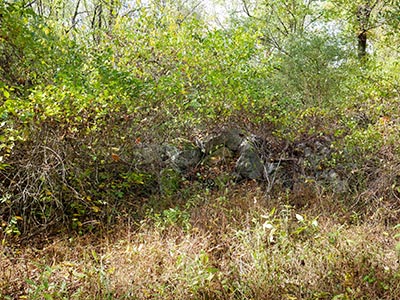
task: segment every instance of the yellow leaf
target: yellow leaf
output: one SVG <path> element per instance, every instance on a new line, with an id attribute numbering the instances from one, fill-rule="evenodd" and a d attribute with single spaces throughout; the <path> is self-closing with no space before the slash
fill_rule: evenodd
<path id="1" fill-rule="evenodd" d="M 96 206 L 92 206 L 91 209 L 94 210 L 92 211 L 96 213 L 100 212 L 101 209 L 100 208 Z"/>

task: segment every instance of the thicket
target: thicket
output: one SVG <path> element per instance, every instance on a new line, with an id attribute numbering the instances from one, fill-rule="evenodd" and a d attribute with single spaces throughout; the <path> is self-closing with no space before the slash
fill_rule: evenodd
<path id="1" fill-rule="evenodd" d="M 158 206 L 162 200 L 170 206 L 171 199 L 163 199 L 159 191 L 159 172 L 161 167 L 158 163 L 144 164 L 137 156 L 138 151 L 150 145 L 168 143 L 180 146 L 179 138 L 191 140 L 226 126 L 264 134 L 266 139 L 274 139 L 289 145 L 316 140 L 322 136 L 330 138 L 333 156 L 325 163 L 349 183 L 343 200 L 363 206 L 381 198 L 397 206 L 400 191 L 399 166 L 399 59 L 396 6 L 378 4 L 379 13 L 368 21 L 380 25 L 375 28 L 371 25 L 371 47 L 364 56 L 357 47 L 355 33 L 362 25 L 354 12 L 347 25 L 338 23 L 351 4 L 341 1 L 339 5 L 319 7 L 313 0 L 307 8 L 302 3 L 294 10 L 282 7 L 285 2 L 263 7 L 233 20 L 226 28 L 210 26 L 200 14 L 183 13 L 173 5 L 157 5 L 157 0 L 126 14 L 110 13 L 107 27 L 93 16 L 92 28 L 76 22 L 70 27 L 56 14 L 23 1 L 0 3 L 0 192 L 0 213 L 3 232 L 9 236 L 31 231 L 57 230 L 64 226 L 81 231 L 89 230 L 101 224 L 110 224 L 126 213 L 139 216 L 144 210 L 143 205 Z M 316 15 L 321 16 L 315 23 L 305 21 Z M 301 19 L 305 24 L 292 25 Z"/>

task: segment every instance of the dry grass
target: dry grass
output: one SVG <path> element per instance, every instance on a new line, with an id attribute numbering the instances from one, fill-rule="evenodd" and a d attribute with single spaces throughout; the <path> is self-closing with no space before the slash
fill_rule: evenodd
<path id="1" fill-rule="evenodd" d="M 163 214 L 151 214 L 139 224 L 125 224 L 103 236 L 85 236 L 54 239 L 18 247 L 5 243 L 1 248 L 0 271 L 0 298 L 5 299 L 400 299 L 400 273 L 396 245 L 395 230 L 382 215 L 391 213 L 388 204 L 381 201 L 378 212 L 363 216 L 349 211 L 332 197 L 320 197 L 301 209 L 284 204 L 288 199 L 269 200 L 257 186 L 251 186 L 244 190 L 212 194 L 206 192 L 185 208 L 172 209 Z"/>

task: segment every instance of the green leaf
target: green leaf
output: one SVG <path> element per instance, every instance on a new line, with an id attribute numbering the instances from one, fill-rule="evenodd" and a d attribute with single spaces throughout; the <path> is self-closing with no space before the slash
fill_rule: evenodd
<path id="1" fill-rule="evenodd" d="M 3 94 L 6 99 L 8 99 L 10 96 L 9 92 L 7 90 L 3 89 Z"/>

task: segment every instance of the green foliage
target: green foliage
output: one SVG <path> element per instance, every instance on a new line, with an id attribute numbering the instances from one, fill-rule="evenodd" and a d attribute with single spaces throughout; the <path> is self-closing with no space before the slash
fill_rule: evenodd
<path id="1" fill-rule="evenodd" d="M 186 232 L 190 230 L 191 226 L 190 221 L 190 215 L 188 211 L 184 209 L 183 210 L 178 207 L 174 207 L 176 208 L 171 208 L 163 210 L 162 213 L 154 213 L 150 212 L 149 218 L 153 219 L 155 222 L 155 226 L 162 231 L 166 231 L 172 227 L 176 226 L 177 227 L 182 228 L 182 230 Z"/>
<path id="2" fill-rule="evenodd" d="M 30 287 L 29 292 L 29 297 L 32 299 L 44 299 L 48 300 L 57 299 L 64 299 L 67 294 L 67 287 L 65 282 L 61 283 L 60 285 L 56 284 L 51 281 L 52 273 L 56 271 L 49 266 L 44 266 L 40 277 L 37 283 L 31 279 L 27 279 L 27 282 Z"/>
<path id="3" fill-rule="evenodd" d="M 2 224 L 3 229 L 6 236 L 19 236 L 21 233 L 18 227 L 18 221 L 22 221 L 23 219 L 22 217 L 18 216 L 13 216 L 9 222 L 7 223 Z"/>
<path id="4" fill-rule="evenodd" d="M 180 282 L 186 285 L 190 291 L 194 294 L 201 293 L 202 290 L 207 290 L 208 286 L 211 286 L 212 282 L 216 279 L 218 280 L 219 270 L 212 266 L 209 255 L 206 251 L 202 250 L 194 257 L 188 257 L 183 254 L 179 255 L 176 262 L 176 267 L 179 272 L 176 279 Z"/>
<path id="5" fill-rule="evenodd" d="M 277 57 L 273 63 L 276 75 L 271 78 L 272 80 L 271 84 L 274 88 L 275 92 L 280 94 L 281 98 L 286 100 L 285 106 L 301 107 L 301 108 L 313 106 L 321 108 L 324 107 L 334 108 L 344 101 L 344 96 L 349 92 L 344 84 L 344 82 L 349 74 L 348 64 L 349 60 L 348 55 L 345 51 L 341 49 L 341 45 L 335 41 L 329 36 L 324 34 L 315 34 L 308 36 L 302 36 L 291 40 L 287 45 L 286 53 Z"/>
<path id="6" fill-rule="evenodd" d="M 70 59 L 74 56 L 68 44 L 74 44 L 64 37 L 57 34 L 56 25 L 48 22 L 36 14 L 30 9 L 25 9 L 22 2 L 16 2 L 11 4 L 5 3 L 0 7 L 1 19 L 0 39 L 2 43 L 0 47 L 0 79 L 7 84 L 15 89 L 18 94 L 26 94 L 26 90 L 36 85 L 51 84 L 57 76 L 57 73 L 67 65 L 72 71 L 80 60 Z"/>
<path id="7" fill-rule="evenodd" d="M 400 133 L 399 87 L 400 81 L 398 11 L 394 2 L 377 1 L 369 21 L 367 59 L 359 60 L 356 56 L 355 46 L 361 25 L 356 10 L 369 1 L 243 1 L 247 14 L 221 26 L 210 26 L 190 1 L 135 1 L 88 1 L 72 1 L 1 1 L 0 8 L 0 230 L 2 240 L 0 266 L 9 270 L 0 274 L 0 297 L 40 299 L 123 299 L 127 298 L 204 299 L 293 299 L 297 298 L 322 299 L 391 298 L 398 294 L 399 225 L 398 216 L 400 148 L 398 140 Z M 173 170 L 159 153 L 151 153 L 155 146 L 174 144 L 179 137 L 185 140 L 178 147 L 218 130 L 226 125 L 257 133 L 269 147 L 265 162 L 280 166 L 293 182 L 293 190 L 273 191 L 274 173 L 265 194 L 265 182 L 235 183 L 231 172 L 218 165 L 211 165 L 208 177 L 197 170 L 188 175 Z M 123 231 L 105 242 L 105 247 L 87 241 L 91 235 L 80 237 L 86 244 L 75 248 L 74 238 L 61 240 L 65 248 L 60 250 L 55 243 L 37 250 L 30 243 L 28 253 L 38 264 L 14 264 L 16 257 L 21 262 L 26 256 L 13 249 L 9 240 L 26 241 L 27 233 L 59 234 L 71 230 L 79 234 L 108 232 L 115 223 Z M 313 183 L 325 174 L 332 174 L 331 184 L 342 183 L 346 191 L 339 193 L 316 186 L 308 197 L 302 182 Z M 315 159 L 315 174 L 308 174 L 305 151 L 317 152 L 320 139 L 326 155 Z M 210 189 L 199 182 L 214 179 L 217 189 Z M 20 286 L 14 283 L 27 274 L 29 278 Z M 306 208 L 282 204 L 293 200 Z"/>
<path id="8" fill-rule="evenodd" d="M 173 169 L 165 169 L 160 172 L 160 183 L 159 183 L 162 194 L 166 196 L 171 196 L 177 192 L 179 190 L 180 184 L 182 181 L 182 176 L 180 173 Z"/>
<path id="9" fill-rule="evenodd" d="M 362 2 L 278 1 L 255 2 L 246 8 L 249 16 L 237 19 L 225 27 L 210 27 L 196 9 L 191 12 L 190 3 L 171 3 L 165 6 L 154 0 L 148 7 L 139 4 L 123 14 L 124 1 L 107 1 L 86 8 L 84 12 L 70 3 L 58 6 L 54 2 L 25 3 L 18 1 L 0 3 L 0 190 L 3 195 L 0 211 L 8 225 L 16 215 L 24 218 L 17 227 L 22 233 L 33 224 L 49 224 L 65 221 L 80 232 L 86 223 L 90 229 L 101 220 L 112 221 L 118 214 L 133 209 L 127 205 L 134 198 L 147 198 L 160 191 L 170 202 L 184 184 L 180 175 L 162 169 L 162 161 L 144 162 L 138 154 L 149 145 L 165 143 L 180 137 L 191 140 L 197 132 L 204 132 L 231 122 L 242 128 L 268 128 L 283 142 L 299 142 L 319 136 L 331 138 L 334 151 L 330 165 L 345 172 L 359 170 L 357 180 L 364 183 L 366 188 L 380 162 L 387 159 L 392 166 L 399 162 L 400 149 L 397 142 L 399 131 L 398 87 L 399 77 L 398 51 L 390 50 L 399 42 L 394 6 L 380 3 L 375 7 L 371 25 L 386 21 L 377 29 L 371 30 L 374 43 L 367 60 L 359 63 L 354 52 L 354 29 L 357 24 L 353 10 L 344 11 L 343 7 L 354 7 Z M 388 187 L 394 185 L 393 168 L 385 167 Z M 216 182 L 223 189 L 228 179 L 221 177 Z M 338 18 L 344 14 L 353 17 L 344 22 Z M 82 18 L 67 26 L 78 14 Z"/>

